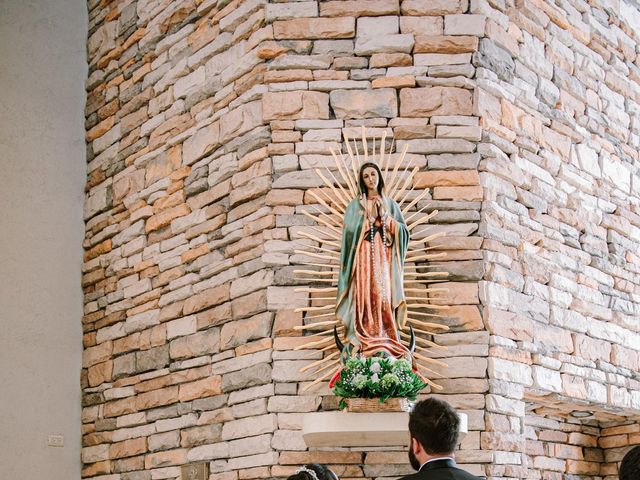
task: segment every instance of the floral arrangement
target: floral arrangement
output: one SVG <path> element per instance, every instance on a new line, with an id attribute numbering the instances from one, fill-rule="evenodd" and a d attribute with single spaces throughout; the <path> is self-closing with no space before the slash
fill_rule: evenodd
<path id="1" fill-rule="evenodd" d="M 354 357 L 347 360 L 340 373 L 329 386 L 333 387 L 334 395 L 341 397 L 339 408 L 343 410 L 346 406 L 345 398 L 380 398 L 381 403 L 389 398 L 396 397 L 407 398 L 414 401 L 418 394 L 426 385 L 418 375 L 413 371 L 410 363 L 404 359 L 373 357 Z"/>

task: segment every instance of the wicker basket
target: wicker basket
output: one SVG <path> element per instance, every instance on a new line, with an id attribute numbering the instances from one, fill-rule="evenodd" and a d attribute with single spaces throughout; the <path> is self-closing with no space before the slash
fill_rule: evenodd
<path id="1" fill-rule="evenodd" d="M 379 398 L 349 398 L 345 399 L 347 406 L 345 411 L 353 413 L 395 412 L 409 412 L 414 404 L 406 398 L 393 397 L 386 400 L 385 402 L 381 403 Z"/>

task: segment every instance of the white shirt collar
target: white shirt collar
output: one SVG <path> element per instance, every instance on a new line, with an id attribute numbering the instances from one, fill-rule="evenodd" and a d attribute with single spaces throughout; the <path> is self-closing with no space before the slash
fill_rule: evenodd
<path id="1" fill-rule="evenodd" d="M 430 459 L 423 463 L 420 467 L 419 471 L 427 464 L 435 461 L 448 459 L 449 460 L 455 461 L 453 457 L 449 456 L 441 456 L 443 457 L 438 457 Z"/>

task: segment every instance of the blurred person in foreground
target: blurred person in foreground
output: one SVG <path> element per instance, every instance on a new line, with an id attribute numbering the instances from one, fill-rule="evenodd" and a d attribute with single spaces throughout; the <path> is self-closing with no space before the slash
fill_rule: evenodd
<path id="1" fill-rule="evenodd" d="M 336 474 L 326 467 L 326 466 L 318 464 L 306 464 L 301 467 L 292 475 L 287 478 L 287 480 L 339 480 Z"/>
<path id="2" fill-rule="evenodd" d="M 640 480 L 640 445 L 633 448 L 626 453 L 621 463 L 619 471 L 619 480 Z"/>
<path id="3" fill-rule="evenodd" d="M 454 458 L 454 451 L 458 444 L 460 421 L 458 414 L 448 403 L 432 398 L 418 402 L 409 416 L 409 431 L 410 435 L 409 456 L 410 463 L 417 473 L 403 477 L 399 480 L 478 480 L 481 479 L 457 467 Z"/>

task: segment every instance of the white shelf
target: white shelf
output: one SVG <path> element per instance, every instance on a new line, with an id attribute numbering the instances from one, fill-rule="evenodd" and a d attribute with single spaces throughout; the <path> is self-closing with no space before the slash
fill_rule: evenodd
<path id="1" fill-rule="evenodd" d="M 409 440 L 408 424 L 409 414 L 405 412 L 359 413 L 352 413 L 339 411 L 331 412 L 317 412 L 304 414 L 302 427 L 303 437 L 307 447 L 357 447 L 380 446 L 408 446 Z M 459 413 L 461 422 L 460 427 L 461 436 L 467 432 L 467 416 Z"/>

